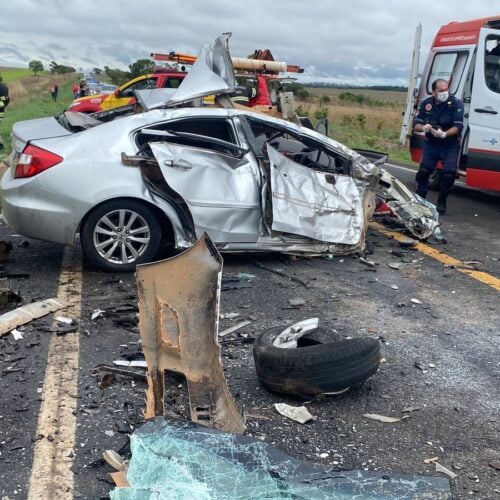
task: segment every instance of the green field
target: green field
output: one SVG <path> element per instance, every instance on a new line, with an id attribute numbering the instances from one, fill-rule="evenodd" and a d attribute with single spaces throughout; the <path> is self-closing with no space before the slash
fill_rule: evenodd
<path id="1" fill-rule="evenodd" d="M 399 137 L 402 124 L 402 115 L 405 107 L 406 93 L 402 92 L 367 89 L 357 89 L 317 88 L 308 87 L 307 91 L 312 96 L 305 100 L 296 100 L 296 105 L 300 106 L 301 114 L 306 114 L 314 121 L 321 114 L 328 116 L 330 127 L 330 137 L 354 149 L 368 149 L 388 153 L 390 159 L 407 163 L 411 162 L 408 146 L 400 146 Z M 359 97 L 358 101 L 349 101 L 340 97 L 347 92 Z"/>
<path id="2" fill-rule="evenodd" d="M 11 101 L 4 114 L 4 118 L 1 130 L 2 139 L 5 146 L 4 150 L 0 151 L 0 160 L 10 152 L 10 131 L 14 122 L 55 115 L 68 108 L 73 99 L 71 87 L 76 76 L 55 77 L 47 75 L 34 77 L 29 70 L 12 69 L 12 73 L 18 72 L 19 77 L 8 82 Z M 56 81 L 59 86 L 58 102 L 53 101 L 50 94 L 50 88 Z M 2 68 L 1 73 L 6 82 L 5 75 L 11 73 Z"/>
<path id="3" fill-rule="evenodd" d="M 32 71 L 28 69 L 20 68 L 8 68 L 0 67 L 0 74 L 2 77 L 4 82 L 7 83 L 11 82 L 32 76 Z M 40 74 L 49 74 L 46 71 Z"/>

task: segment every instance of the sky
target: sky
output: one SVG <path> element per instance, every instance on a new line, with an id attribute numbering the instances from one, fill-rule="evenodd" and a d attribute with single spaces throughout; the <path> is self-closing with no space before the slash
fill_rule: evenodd
<path id="1" fill-rule="evenodd" d="M 270 48 L 275 59 L 302 66 L 305 70 L 300 81 L 318 81 L 364 85 L 407 85 L 413 41 L 417 24 L 422 23 L 421 67 L 438 27 L 451 21 L 461 21 L 500 14 L 500 5 L 490 0 L 459 1 L 455 0 L 420 0 L 411 2 L 402 0 L 247 0 L 23 0 L 6 1 L 2 2 L 0 20 L 0 66 L 27 67 L 31 60 L 41 60 L 46 69 L 51 61 L 71 66 L 83 71 L 104 66 L 123 69 L 138 59 L 149 58 L 150 53 L 173 51 L 197 54 L 202 46 L 224 32 L 231 32 L 230 49 L 233 56 L 246 57 L 256 49 Z"/>

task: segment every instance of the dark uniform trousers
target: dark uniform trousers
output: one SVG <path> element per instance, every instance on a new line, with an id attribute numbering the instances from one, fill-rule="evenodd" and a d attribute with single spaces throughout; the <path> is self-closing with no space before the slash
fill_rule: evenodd
<path id="1" fill-rule="evenodd" d="M 440 182 L 440 194 L 446 196 L 448 195 L 455 181 L 460 147 L 458 139 L 448 144 L 425 143 L 423 153 L 419 169 L 415 179 L 417 184 L 416 193 L 425 198 L 429 188 L 429 179 L 436 167 L 439 160 L 442 164 L 442 170 Z"/>
<path id="2" fill-rule="evenodd" d="M 443 167 L 440 182 L 440 197 L 443 205 L 454 183 L 458 166 L 460 147 L 459 136 L 454 136 L 443 139 L 435 138 L 430 132 L 426 134 L 426 139 L 423 149 L 423 153 L 419 169 L 415 179 L 417 184 L 416 193 L 425 198 L 429 187 L 429 179 L 436 167 L 437 163 L 441 161 Z M 429 124 L 434 128 L 440 128 L 445 131 L 453 127 L 457 127 L 461 133 L 463 126 L 463 103 L 451 95 L 444 103 L 437 103 L 433 97 L 426 98 L 420 105 L 413 124 Z"/>

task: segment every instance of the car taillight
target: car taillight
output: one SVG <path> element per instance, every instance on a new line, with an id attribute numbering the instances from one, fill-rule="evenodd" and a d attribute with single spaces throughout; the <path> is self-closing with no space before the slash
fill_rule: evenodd
<path id="1" fill-rule="evenodd" d="M 29 144 L 18 158 L 14 178 L 24 178 L 36 175 L 61 162 L 63 158 L 51 152 Z"/>

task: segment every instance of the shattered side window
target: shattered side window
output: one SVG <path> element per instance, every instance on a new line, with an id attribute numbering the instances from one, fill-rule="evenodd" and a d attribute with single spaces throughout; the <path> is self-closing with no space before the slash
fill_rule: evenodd
<path id="1" fill-rule="evenodd" d="M 308 168 L 331 173 L 349 174 L 348 161 L 335 152 L 329 150 L 325 145 L 310 138 L 302 136 L 297 136 L 290 131 L 284 128 L 276 127 L 257 121 L 249 119 L 249 123 L 255 139 L 254 142 L 257 151 L 264 156 L 266 155 L 266 144 L 268 144 L 284 155 L 296 162 Z"/>
<path id="2" fill-rule="evenodd" d="M 231 123 L 229 120 L 217 118 L 204 118 L 200 119 L 186 119 L 157 124 L 149 128 L 142 131 L 138 136 L 137 142 L 142 150 L 148 152 L 148 142 L 159 141 L 163 141 L 186 146 L 211 150 L 215 152 L 238 157 L 242 155 L 243 150 L 238 143 Z M 160 132 L 156 136 L 155 131 Z"/>

